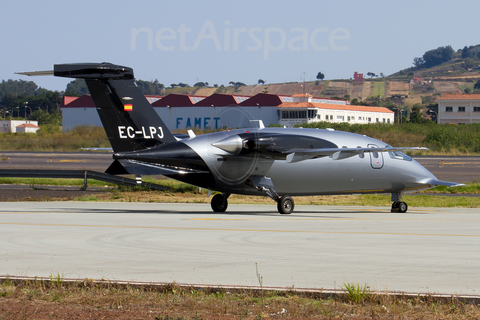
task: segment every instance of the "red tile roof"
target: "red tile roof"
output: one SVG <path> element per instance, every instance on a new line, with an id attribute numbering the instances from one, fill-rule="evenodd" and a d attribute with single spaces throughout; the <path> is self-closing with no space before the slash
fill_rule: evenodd
<path id="1" fill-rule="evenodd" d="M 23 124 L 16 126 L 16 128 L 23 127 L 36 128 L 40 128 L 40 127 L 33 124 L 27 123 L 28 124 Z"/>
<path id="2" fill-rule="evenodd" d="M 438 100 L 480 100 L 480 94 L 446 94 L 441 97 L 438 98 Z"/>
<path id="3" fill-rule="evenodd" d="M 395 112 L 383 107 L 358 106 L 356 105 L 344 105 L 328 104 L 322 103 L 300 102 L 286 102 L 278 106 L 278 108 L 317 108 L 321 109 L 344 110 L 352 111 L 371 112 L 392 113 L 396 113 Z"/>

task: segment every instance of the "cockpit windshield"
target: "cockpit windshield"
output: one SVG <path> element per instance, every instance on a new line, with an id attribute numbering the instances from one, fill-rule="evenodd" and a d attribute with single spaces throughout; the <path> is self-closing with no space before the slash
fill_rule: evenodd
<path id="1" fill-rule="evenodd" d="M 409 156 L 399 151 L 390 151 L 388 152 L 391 158 L 394 159 L 409 161 L 412 161 L 412 158 Z M 387 146 L 387 148 L 391 148 L 391 146 Z"/>

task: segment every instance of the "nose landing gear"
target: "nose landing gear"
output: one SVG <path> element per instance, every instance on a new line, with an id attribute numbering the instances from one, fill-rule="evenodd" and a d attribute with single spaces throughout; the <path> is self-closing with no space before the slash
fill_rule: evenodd
<path id="1" fill-rule="evenodd" d="M 408 207 L 407 203 L 401 201 L 401 193 L 392 193 L 391 201 L 393 201 L 392 207 L 391 210 L 392 213 L 403 213 L 407 212 L 408 208 Z"/>

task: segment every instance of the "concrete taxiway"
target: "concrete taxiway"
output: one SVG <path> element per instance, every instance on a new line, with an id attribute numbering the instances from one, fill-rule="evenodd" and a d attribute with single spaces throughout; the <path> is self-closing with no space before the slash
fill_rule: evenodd
<path id="1" fill-rule="evenodd" d="M 2 202 L 0 206 L 0 275 L 35 276 L 62 275 L 67 278 L 85 278 L 169 282 L 215 285 L 237 285 L 258 286 L 257 268 L 265 286 L 336 289 L 349 282 L 369 285 L 372 289 L 424 293 L 437 293 L 478 295 L 480 287 L 480 214 L 478 209 L 411 208 L 407 214 L 391 214 L 388 207 L 356 207 L 298 206 L 292 215 L 282 216 L 277 213 L 275 205 L 230 205 L 227 214 L 213 214 L 208 204 L 111 203 L 69 202 Z"/>

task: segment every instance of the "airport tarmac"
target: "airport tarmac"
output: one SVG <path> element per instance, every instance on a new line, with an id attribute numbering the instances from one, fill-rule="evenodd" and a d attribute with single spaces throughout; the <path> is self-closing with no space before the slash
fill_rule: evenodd
<path id="1" fill-rule="evenodd" d="M 111 203 L 81 202 L 1 202 L 0 211 L 0 275 L 37 276 L 62 275 L 67 278 L 83 278 L 170 282 L 211 285 L 233 285 L 260 286 L 257 274 L 263 278 L 263 286 L 336 289 L 343 287 L 343 283 L 368 284 L 372 289 L 421 293 L 440 293 L 464 295 L 478 295 L 480 288 L 480 216 L 479 209 L 411 208 L 407 214 L 389 213 L 390 207 L 297 206 L 293 215 L 278 215 L 275 205 L 230 205 L 227 213 L 215 215 L 207 204 Z"/>

